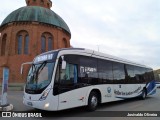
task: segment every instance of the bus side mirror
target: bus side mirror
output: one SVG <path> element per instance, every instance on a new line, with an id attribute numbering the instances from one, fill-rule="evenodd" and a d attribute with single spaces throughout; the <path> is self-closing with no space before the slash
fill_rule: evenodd
<path id="1" fill-rule="evenodd" d="M 20 72 L 22 76 L 23 73 L 23 66 L 21 66 L 21 71 Z"/>
<path id="2" fill-rule="evenodd" d="M 64 70 L 66 69 L 66 61 L 64 60 L 64 56 L 61 56 L 62 64 L 61 69 Z"/>
<path id="3" fill-rule="evenodd" d="M 62 70 L 65 70 L 66 68 L 66 61 L 63 60 L 62 63 Z"/>
<path id="4" fill-rule="evenodd" d="M 25 62 L 27 63 L 23 63 L 21 66 L 21 71 L 20 72 L 22 76 L 23 73 L 23 66 L 28 64 L 29 65 L 33 64 L 33 62 Z"/>

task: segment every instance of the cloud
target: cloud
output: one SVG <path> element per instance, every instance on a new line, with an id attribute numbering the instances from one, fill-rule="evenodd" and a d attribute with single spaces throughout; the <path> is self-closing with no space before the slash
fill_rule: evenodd
<path id="1" fill-rule="evenodd" d="M 159 33 L 160 29 L 160 18 L 159 14 L 160 8 L 160 0 L 99 0 L 101 1 L 95 0 L 56 0 L 54 1 L 52 0 L 53 4 L 52 10 L 54 11 L 62 17 L 68 25 L 71 30 L 72 35 L 71 42 L 72 46 L 77 47 L 83 47 L 95 50 L 98 50 L 98 46 L 99 47 L 100 52 L 111 54 L 120 57 L 124 58 L 153 67 L 155 69 L 160 68 L 160 58 L 159 54 L 160 50 L 160 37 Z M 15 0 L 13 3 L 13 0 L 7 0 L 1 1 L 0 8 L 0 22 L 12 11 L 16 9 L 25 5 L 25 0 Z"/>
<path id="2" fill-rule="evenodd" d="M 152 1 L 148 0 L 146 1 L 142 0 L 137 2 L 130 0 L 131 1 L 121 0 L 122 3 L 118 2 L 115 5 L 115 0 L 112 2 L 107 3 L 108 1 L 104 2 L 97 8 L 99 2 L 92 2 L 91 6 L 82 8 L 82 10 L 80 6 L 80 9 L 76 8 L 76 13 L 81 11 L 81 15 L 77 16 L 73 14 L 77 18 L 86 18 L 85 21 L 77 21 L 80 25 L 73 25 L 78 30 L 73 31 L 74 34 L 73 37 L 76 42 L 71 42 L 77 46 L 85 46 L 85 47 L 97 50 L 97 45 L 99 45 L 100 51 L 106 53 L 110 53 L 117 56 L 126 58 L 140 63 L 150 65 L 155 68 L 159 68 L 160 65 L 158 61 L 159 57 L 157 55 L 160 50 L 160 48 L 156 46 L 160 44 L 159 39 L 160 37 L 158 33 L 159 29 L 159 17 L 154 17 L 158 15 L 158 10 L 160 6 L 157 6 L 157 0 Z M 153 9 L 150 5 L 158 7 Z M 112 6 L 112 9 L 109 7 Z M 82 14 L 83 12 L 83 16 L 81 16 Z"/>
<path id="3" fill-rule="evenodd" d="M 4 0 L 6 1 L 2 0 L 1 0 L 0 7 L 0 22 L 1 24 L 3 20 L 13 11 L 21 7 L 25 6 L 25 0 L 13 0 L 15 1 L 11 0 Z"/>

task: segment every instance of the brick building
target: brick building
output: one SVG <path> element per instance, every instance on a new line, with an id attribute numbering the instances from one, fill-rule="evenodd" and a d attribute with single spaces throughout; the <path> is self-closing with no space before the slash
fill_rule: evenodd
<path id="1" fill-rule="evenodd" d="M 24 77 L 20 75 L 20 68 L 22 63 L 32 61 L 35 56 L 39 54 L 50 50 L 70 47 L 70 43 L 71 33 L 69 28 L 63 19 L 53 11 L 50 9 L 52 6 L 52 1 L 50 0 L 26 0 L 26 2 L 27 6 L 19 8 L 11 13 L 5 18 L 1 24 L 0 29 L 0 80 L 2 79 L 2 75 L 3 67 L 8 67 L 10 72 L 9 79 L 9 83 L 24 83 L 24 79 L 21 78 Z M 27 69 L 25 69 L 25 74 L 27 73 Z"/>

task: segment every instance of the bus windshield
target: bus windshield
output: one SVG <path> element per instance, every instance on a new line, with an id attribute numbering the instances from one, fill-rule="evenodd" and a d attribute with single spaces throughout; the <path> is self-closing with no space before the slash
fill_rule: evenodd
<path id="1" fill-rule="evenodd" d="M 55 62 L 54 64 L 54 62 L 50 62 L 44 61 L 44 62 L 33 64 L 32 65 L 30 69 L 27 77 L 27 81 L 25 89 L 29 91 L 39 91 L 44 89 L 50 84 L 52 77 L 53 70 Z"/>

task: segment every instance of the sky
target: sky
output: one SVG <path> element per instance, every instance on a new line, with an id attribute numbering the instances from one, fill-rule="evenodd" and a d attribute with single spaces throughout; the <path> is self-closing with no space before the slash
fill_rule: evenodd
<path id="1" fill-rule="evenodd" d="M 159 35 L 160 29 L 160 0 L 52 0 L 53 5 L 52 10 L 62 17 L 69 27 L 71 31 L 72 36 L 71 37 L 71 45 L 74 47 L 85 48 L 94 50 L 113 55 L 118 57 L 123 58 L 142 64 L 152 67 L 154 69 L 160 69 L 160 33 Z M 25 0 L 1 0 L 0 5 L 0 24 L 5 19 L 7 15 L 13 11 L 23 6 L 26 6 Z"/>

